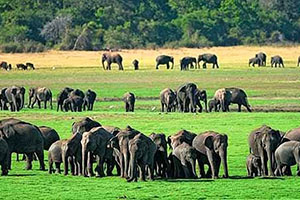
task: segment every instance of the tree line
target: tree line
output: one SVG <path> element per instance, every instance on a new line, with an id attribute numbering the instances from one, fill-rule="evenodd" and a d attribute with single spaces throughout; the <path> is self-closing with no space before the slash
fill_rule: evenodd
<path id="1" fill-rule="evenodd" d="M 279 43 L 283 44 L 298 43 L 300 39 L 300 0 L 171 0 L 61 0 L 0 0 L 0 25 L 1 29 L 0 40 L 0 51 L 5 52 L 36 52 L 48 49 L 73 50 L 91 50 L 129 48 L 186 47 L 226 46 L 255 44 L 255 45 Z"/>

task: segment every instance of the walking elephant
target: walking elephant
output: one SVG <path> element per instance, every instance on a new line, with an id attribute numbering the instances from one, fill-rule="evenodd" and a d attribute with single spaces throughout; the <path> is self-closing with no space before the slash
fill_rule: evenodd
<path id="1" fill-rule="evenodd" d="M 8 174 L 8 162 L 9 152 L 9 148 L 7 142 L 2 138 L 0 138 L 0 158 L 1 172 L 1 176 L 9 175 Z"/>
<path id="2" fill-rule="evenodd" d="M 281 57 L 278 55 L 271 57 L 271 66 L 272 68 L 275 64 L 275 67 L 277 67 L 277 64 L 280 68 L 282 66 L 284 69 L 284 65 L 282 57 Z"/>
<path id="3" fill-rule="evenodd" d="M 64 100 L 68 98 L 70 93 L 74 90 L 74 89 L 67 87 L 65 87 L 57 96 L 57 111 L 59 111 L 59 108 L 62 112 L 63 110 L 63 104 Z"/>
<path id="4" fill-rule="evenodd" d="M 261 52 L 257 53 L 255 56 L 256 59 L 257 57 L 260 61 L 259 66 L 266 66 L 266 59 L 267 57 L 265 53 Z"/>
<path id="5" fill-rule="evenodd" d="M 74 122 L 72 125 L 72 133 L 74 134 L 78 132 L 81 134 L 85 133 L 83 132 L 87 132 L 89 131 L 93 128 L 97 127 L 101 127 L 101 124 L 99 122 L 95 121 L 88 117 L 86 117 L 77 122 Z"/>
<path id="6" fill-rule="evenodd" d="M 249 63 L 249 68 L 250 66 L 251 64 L 253 68 L 254 66 L 255 68 L 255 65 L 261 66 L 262 61 L 261 60 L 260 58 L 257 57 L 251 58 L 250 57 L 249 61 L 248 65 Z"/>
<path id="7" fill-rule="evenodd" d="M 128 112 L 134 112 L 135 100 L 135 95 L 133 93 L 129 92 L 125 93 L 123 96 L 123 100 L 125 104 L 125 111 Z"/>
<path id="8" fill-rule="evenodd" d="M 97 96 L 95 92 L 89 89 L 88 89 L 83 100 L 84 101 L 83 105 L 83 109 L 85 112 L 86 108 L 86 106 L 88 111 L 92 111 L 93 109 L 94 103 L 96 99 L 96 95 Z"/>
<path id="9" fill-rule="evenodd" d="M 228 136 L 225 134 L 220 134 L 216 132 L 212 131 L 207 131 L 196 136 L 193 140 L 192 145 L 197 151 L 197 158 L 199 166 L 200 172 L 200 177 L 208 177 L 217 178 L 218 176 L 221 163 L 222 163 L 224 172 L 223 178 L 227 178 L 229 177 L 227 161 Z M 208 164 L 209 168 L 208 172 L 205 174 L 204 168 L 204 164 Z"/>
<path id="10" fill-rule="evenodd" d="M 17 111 L 21 110 L 24 106 L 24 104 L 25 88 L 23 87 L 14 86 L 7 88 L 5 91 L 5 95 L 6 99 L 10 106 L 10 111 Z"/>
<path id="11" fill-rule="evenodd" d="M 158 65 L 167 65 L 167 69 L 171 68 L 170 67 L 169 63 L 172 63 L 172 68 L 170 69 L 173 69 L 174 65 L 174 58 L 171 56 L 163 55 L 161 55 L 157 57 L 156 60 L 156 69 L 159 69 L 158 67 L 160 66 Z"/>
<path id="12" fill-rule="evenodd" d="M 215 92 L 214 99 L 216 105 L 219 105 L 223 112 L 229 112 L 229 106 L 231 102 L 231 99 L 232 95 L 230 91 L 228 91 L 224 88 L 220 89 L 219 89 Z M 215 106 L 215 111 L 220 110 L 216 107 L 218 106 Z"/>
<path id="13" fill-rule="evenodd" d="M 200 66 L 199 64 L 202 60 L 204 63 L 203 62 L 203 67 L 204 69 L 208 68 L 206 67 L 206 63 L 210 63 L 214 65 L 211 67 L 216 68 L 214 67 L 219 68 L 218 62 L 217 60 L 217 56 L 215 54 L 211 54 L 207 53 L 206 54 L 202 54 L 198 56 L 198 62 L 198 66 Z"/>
<path id="14" fill-rule="evenodd" d="M 197 59 L 194 57 L 183 57 L 180 61 L 180 69 L 183 70 L 188 70 L 190 68 L 194 68 L 194 63 L 195 65 L 195 69 L 197 69 Z"/>
<path id="15" fill-rule="evenodd" d="M 75 95 L 77 96 L 70 96 L 66 99 L 63 102 L 63 103 L 62 107 L 65 112 L 68 112 L 70 110 L 73 112 L 82 112 L 83 98 L 79 96 Z"/>
<path id="16" fill-rule="evenodd" d="M 124 70 L 122 63 L 123 59 L 121 55 L 117 53 L 103 53 L 102 56 L 102 65 L 104 70 L 111 70 L 111 64 L 114 63 L 118 64 L 119 68 L 119 70 Z M 107 62 L 107 66 L 106 69 L 104 63 Z"/>
<path id="17" fill-rule="evenodd" d="M 184 112 L 196 112 L 196 97 L 195 95 L 197 91 L 197 86 L 193 83 L 188 83 L 181 85 L 177 90 L 177 99 L 178 107 L 179 111 Z"/>
<path id="18" fill-rule="evenodd" d="M 245 106 L 248 111 L 248 112 L 252 112 L 251 107 L 249 104 L 247 97 L 247 95 L 244 90 L 243 90 L 239 88 L 225 88 L 225 90 L 230 92 L 231 93 L 231 97 L 230 102 L 232 104 L 238 104 L 238 112 L 241 112 L 241 107 L 242 105 Z"/>
<path id="19" fill-rule="evenodd" d="M 163 90 L 160 93 L 161 108 L 161 112 L 164 112 L 166 107 L 166 111 L 169 112 L 175 111 L 177 106 L 177 101 L 176 92 L 169 88 L 167 88 Z"/>
<path id="20" fill-rule="evenodd" d="M 280 133 L 280 131 L 272 129 L 271 127 L 264 125 L 263 126 L 257 129 L 256 129 L 250 133 L 248 140 L 250 148 L 250 153 L 251 153 L 255 156 L 256 156 L 260 157 L 262 164 L 262 174 L 263 176 L 267 176 L 270 173 L 271 176 L 274 176 L 275 152 L 276 149 L 279 145 L 281 141 L 282 137 Z M 269 170 L 270 172 L 268 173 L 267 167 L 267 163 L 269 160 Z"/>
<path id="21" fill-rule="evenodd" d="M 35 88 L 30 88 L 29 91 L 29 101 L 28 106 L 29 108 L 33 108 L 34 104 L 37 102 L 40 109 L 41 107 L 41 102 L 44 102 L 44 109 L 47 109 L 47 101 L 49 101 L 51 109 L 53 109 L 52 102 L 52 94 L 51 90 L 45 87 L 39 87 Z"/>

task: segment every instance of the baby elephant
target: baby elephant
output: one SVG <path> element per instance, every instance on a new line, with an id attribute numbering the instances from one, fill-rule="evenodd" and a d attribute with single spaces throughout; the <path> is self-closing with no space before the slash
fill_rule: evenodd
<path id="1" fill-rule="evenodd" d="M 278 64 L 280 68 L 281 66 L 284 67 L 283 61 L 282 57 L 281 57 L 278 55 L 271 57 L 271 67 L 273 67 L 274 63 L 276 68 L 277 66 Z"/>
<path id="2" fill-rule="evenodd" d="M 252 68 L 253 66 L 254 68 L 256 63 L 259 67 L 261 63 L 261 59 L 257 57 L 253 57 L 255 58 L 250 58 L 249 61 L 249 68 L 251 63 Z"/>
<path id="3" fill-rule="evenodd" d="M 134 112 L 135 96 L 133 93 L 129 92 L 128 92 L 126 93 L 125 93 L 123 97 L 123 101 L 125 102 L 125 108 L 126 112 Z"/>
<path id="4" fill-rule="evenodd" d="M 132 63 L 134 67 L 134 70 L 138 70 L 139 68 L 139 61 L 135 59 Z"/>
<path id="5" fill-rule="evenodd" d="M 209 112 L 212 112 L 214 110 L 215 111 L 219 111 L 218 106 L 219 105 L 215 99 L 210 99 L 212 100 L 209 100 L 208 104 L 209 108 Z"/>
<path id="6" fill-rule="evenodd" d="M 247 156 L 246 164 L 247 168 L 248 176 L 254 177 L 262 175 L 261 174 L 261 169 L 262 171 L 261 165 L 262 165 L 260 157 L 258 157 L 252 154 L 249 154 L 248 158 Z"/>

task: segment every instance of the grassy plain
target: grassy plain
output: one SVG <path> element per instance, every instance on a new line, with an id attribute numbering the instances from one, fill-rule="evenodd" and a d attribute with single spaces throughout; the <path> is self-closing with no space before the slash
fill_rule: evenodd
<path id="1" fill-rule="evenodd" d="M 75 177 L 59 175 L 50 175 L 46 172 L 38 172 L 38 163 L 34 162 L 34 171 L 25 171 L 23 162 L 13 162 L 13 168 L 7 177 L 0 177 L 0 199 L 19 199 L 24 198 L 39 199 L 190 199 L 215 198 L 219 199 L 230 198 L 247 199 L 251 198 L 268 199 L 288 198 L 292 199 L 300 198 L 299 193 L 300 179 L 296 177 L 270 178 L 260 178 L 250 179 L 246 177 L 245 159 L 249 152 L 247 141 L 248 134 L 254 129 L 264 124 L 269 125 L 276 129 L 286 131 L 299 126 L 300 106 L 299 95 L 300 71 L 296 66 L 297 57 L 300 52 L 300 47 L 220 47 L 211 49 L 145 50 L 125 50 L 121 52 L 124 58 L 125 72 L 116 71 L 116 67 L 110 72 L 103 71 L 99 64 L 100 52 L 50 52 L 38 54 L 0 54 L 0 59 L 14 64 L 29 61 L 36 64 L 37 70 L 33 71 L 0 71 L 0 87 L 15 85 L 22 85 L 28 88 L 34 86 L 45 86 L 51 88 L 55 96 L 63 87 L 68 86 L 85 90 L 90 88 L 96 91 L 100 100 L 96 103 L 94 112 L 72 113 L 65 113 L 54 110 L 25 109 L 18 113 L 0 112 L 0 119 L 7 117 L 16 117 L 38 125 L 46 125 L 55 128 L 63 139 L 70 136 L 71 123 L 85 116 L 89 116 L 106 125 L 113 125 L 123 128 L 128 124 L 148 135 L 152 132 L 162 132 L 169 136 L 182 128 L 198 133 L 208 130 L 214 130 L 229 135 L 228 160 L 230 178 L 213 180 L 208 179 L 188 180 L 161 180 L 133 183 L 128 183 L 119 177 L 91 178 Z M 184 114 L 180 113 L 160 113 L 160 104 L 157 98 L 160 91 L 167 87 L 175 88 L 185 82 L 195 82 L 199 87 L 207 90 L 209 97 L 213 96 L 215 90 L 222 87 L 239 87 L 245 89 L 249 97 L 249 101 L 255 112 L 251 113 L 244 112 Z M 218 55 L 221 69 L 213 70 L 209 67 L 205 70 L 192 70 L 185 72 L 180 72 L 178 68 L 178 59 L 186 55 L 196 56 L 203 52 L 212 52 Z M 164 69 L 158 71 L 154 70 L 154 63 L 155 57 L 160 54 L 169 54 L 175 56 L 175 68 L 172 72 Z M 123 102 L 117 100 L 127 91 L 133 91 L 138 98 L 135 113 L 124 113 Z M 268 66 L 261 68 L 247 66 L 248 59 L 259 51 L 265 51 L 268 56 Z M 270 55 L 281 54 L 286 64 L 286 69 L 273 69 L 269 67 L 269 61 Z M 139 59 L 141 64 L 141 71 L 133 71 L 130 63 L 135 58 Z M 108 101 L 112 97 L 116 101 Z"/>

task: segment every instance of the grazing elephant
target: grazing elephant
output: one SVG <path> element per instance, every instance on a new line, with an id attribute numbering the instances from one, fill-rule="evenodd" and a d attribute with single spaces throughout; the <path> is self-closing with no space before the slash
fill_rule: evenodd
<path id="1" fill-rule="evenodd" d="M 134 61 L 133 59 L 132 65 L 133 63 L 134 70 L 138 70 L 139 68 L 139 61 L 135 59 Z"/>
<path id="2" fill-rule="evenodd" d="M 84 101 L 83 105 L 83 109 L 85 112 L 86 108 L 86 106 L 88 111 L 92 111 L 93 109 L 94 103 L 96 99 L 96 95 L 97 96 L 95 92 L 89 89 L 88 89 L 83 100 Z"/>
<path id="3" fill-rule="evenodd" d="M 29 123 L 21 121 L 17 119 L 11 118 L 7 118 L 9 119 L 4 119 L 0 121 L 0 138 L 3 138 L 7 143 L 9 148 L 8 153 L 8 165 L 11 170 L 11 155 L 13 152 L 18 153 L 24 153 L 27 157 L 27 164 L 26 169 L 28 170 L 32 169 L 32 165 L 33 155 L 35 153 L 39 159 L 40 165 L 40 170 L 45 170 L 44 159 L 44 151 L 43 153 L 44 146 L 44 142 L 42 134 L 39 129 L 39 128 Z"/>
<path id="4" fill-rule="evenodd" d="M 196 112 L 196 99 L 195 95 L 197 91 L 197 86 L 193 83 L 188 83 L 181 85 L 177 90 L 177 99 L 178 107 L 179 111 L 183 112 L 187 112 L 191 111 L 192 112 Z"/>
<path id="5" fill-rule="evenodd" d="M 5 69 L 3 70 L 8 70 L 9 67 L 7 66 L 9 66 L 7 62 L 3 61 L 0 63 L 0 68 Z"/>
<path id="6" fill-rule="evenodd" d="M 249 61 L 248 65 L 249 63 L 249 68 L 251 63 L 252 67 L 255 67 L 256 63 L 258 66 L 262 66 L 261 65 L 262 62 L 260 58 L 256 57 L 252 58 L 250 58 Z"/>
<path id="7" fill-rule="evenodd" d="M 140 177 L 141 180 L 144 181 L 146 180 L 146 169 L 148 169 L 148 173 L 150 180 L 154 180 L 154 159 L 157 148 L 156 144 L 152 141 L 152 139 L 148 137 L 141 133 L 138 133 L 134 138 L 129 141 L 129 147 L 128 145 L 130 156 L 129 170 L 130 172 L 128 178 L 127 176 L 127 181 L 129 182 L 133 181 L 137 181 L 137 166 L 139 167 Z"/>
<path id="8" fill-rule="evenodd" d="M 297 67 L 299 67 L 300 65 L 300 57 L 299 55 L 298 60 Z"/>
<path id="9" fill-rule="evenodd" d="M 52 102 L 52 94 L 51 90 L 45 87 L 39 87 L 35 88 L 30 88 L 29 91 L 29 101 L 28 106 L 29 108 L 33 108 L 34 104 L 37 102 L 40 109 L 41 107 L 41 103 L 43 100 L 44 104 L 44 109 L 47 109 L 47 100 L 48 102 L 49 100 L 51 109 L 53 109 Z"/>
<path id="10" fill-rule="evenodd" d="M 274 168 L 275 164 L 274 155 L 276 149 L 279 145 L 281 141 L 282 137 L 280 133 L 280 131 L 272 129 L 271 127 L 264 125 L 263 126 L 257 129 L 256 129 L 250 133 L 248 140 L 250 148 L 250 153 L 251 153 L 256 156 L 260 157 L 262 164 L 262 174 L 264 176 L 268 176 L 267 163 L 269 159 L 269 167 L 270 175 L 274 177 Z"/>
<path id="11" fill-rule="evenodd" d="M 63 110 L 63 106 L 62 108 L 64 100 L 68 98 L 70 93 L 74 90 L 74 89 L 67 87 L 65 87 L 57 96 L 57 111 L 59 111 L 59 108 L 62 112 Z"/>
<path id="12" fill-rule="evenodd" d="M 123 100 L 125 103 L 125 111 L 128 112 L 134 112 L 135 99 L 135 95 L 133 93 L 129 92 L 125 93 L 123 96 Z"/>
<path id="13" fill-rule="evenodd" d="M 26 65 L 27 69 L 32 68 L 30 69 L 35 70 L 34 64 L 27 62 Z"/>
<path id="14" fill-rule="evenodd" d="M 187 70 L 190 68 L 188 67 L 193 68 L 194 68 L 194 65 L 192 64 L 195 64 L 195 69 L 197 69 L 197 59 L 194 57 L 183 57 L 180 61 L 180 69 L 183 70 Z"/>
<path id="15" fill-rule="evenodd" d="M 74 90 L 69 93 L 69 97 L 74 96 L 78 96 L 82 98 L 83 99 L 84 99 L 85 95 L 83 91 L 79 89 L 76 89 Z"/>
<path id="16" fill-rule="evenodd" d="M 244 90 L 243 90 L 239 88 L 225 88 L 225 90 L 230 92 L 231 93 L 231 97 L 230 102 L 232 104 L 238 104 L 238 112 L 241 112 L 241 107 L 242 105 L 246 107 L 249 113 L 250 111 L 251 113 L 251 108 L 248 102 L 247 95 Z"/>
<path id="17" fill-rule="evenodd" d="M 82 112 L 83 98 L 79 96 L 71 96 L 69 97 L 63 101 L 63 105 L 62 106 L 64 111 L 67 112 L 70 110 L 73 112 Z"/>
<path id="18" fill-rule="evenodd" d="M 161 55 L 157 57 L 156 60 L 156 69 L 158 69 L 159 65 L 167 65 L 167 69 L 171 68 L 170 67 L 169 63 L 171 62 L 172 64 L 172 68 L 170 69 L 173 69 L 174 65 L 174 58 L 171 56 L 163 55 Z"/>
<path id="19" fill-rule="evenodd" d="M 82 148 L 82 167 L 83 175 L 89 177 L 93 176 L 93 172 L 92 168 L 93 162 L 93 156 L 97 157 L 96 158 L 97 166 L 95 169 L 97 177 L 101 177 L 105 176 L 103 166 L 107 152 L 108 152 L 107 148 L 109 140 L 113 137 L 111 134 L 101 127 L 95 127 L 97 128 L 93 128 L 89 131 L 82 134 L 82 138 L 81 142 Z"/>
<path id="20" fill-rule="evenodd" d="M 261 52 L 260 52 L 256 54 L 255 57 L 256 58 L 260 59 L 259 67 L 260 66 L 266 66 L 266 59 L 267 57 L 265 53 Z"/>
<path id="21" fill-rule="evenodd" d="M 281 57 L 278 55 L 271 57 L 271 66 L 272 68 L 275 64 L 275 67 L 277 67 L 277 64 L 280 68 L 282 66 L 284 69 L 284 65 L 282 57 Z"/>
<path id="22" fill-rule="evenodd" d="M 215 99 L 211 99 L 211 101 L 210 99 L 208 103 L 209 111 L 210 112 L 214 111 L 212 110 L 219 111 L 218 108 L 218 104 L 216 100 Z"/>
<path id="23" fill-rule="evenodd" d="M 168 142 L 169 146 L 171 149 L 175 149 L 176 147 L 184 142 L 190 145 L 192 145 L 192 143 L 194 139 L 197 135 L 186 130 L 181 130 L 174 135 L 168 137 Z"/>
<path id="24" fill-rule="evenodd" d="M 27 66 L 23 64 L 16 64 L 17 68 L 17 69 L 22 70 L 27 70 Z"/>
<path id="25" fill-rule="evenodd" d="M 4 139 L 0 138 L 0 158 L 1 172 L 1 176 L 9 175 L 8 174 L 8 162 L 9 152 L 9 148 L 7 143 Z"/>
<path id="26" fill-rule="evenodd" d="M 262 176 L 261 175 L 261 170 L 262 172 L 261 165 L 261 161 L 260 157 L 256 156 L 252 154 L 249 154 L 246 161 L 246 165 L 249 178 L 250 177 Z"/>
<path id="27" fill-rule="evenodd" d="M 280 176 L 284 175 L 283 170 L 284 167 L 289 169 L 290 171 L 290 167 L 297 164 L 298 165 L 297 172 L 297 176 L 300 176 L 300 169 L 299 171 L 300 165 L 300 142 L 298 141 L 288 141 L 283 143 L 276 149 L 275 154 L 276 166 L 275 175 L 279 175 Z"/>
<path id="28" fill-rule="evenodd" d="M 203 54 L 198 56 L 198 66 L 200 66 L 199 64 L 202 60 L 204 62 L 203 64 L 203 68 L 206 69 L 207 67 L 206 68 L 206 63 L 210 63 L 214 65 L 211 67 L 215 68 L 216 65 L 216 68 L 220 68 L 219 67 L 217 59 L 217 56 L 214 54 Z"/>
<path id="29" fill-rule="evenodd" d="M 215 92 L 214 96 L 214 100 L 217 105 L 221 105 L 220 106 L 223 112 L 229 112 L 229 106 L 231 102 L 231 99 L 232 95 L 230 91 L 228 91 L 224 88 L 220 89 L 219 89 Z M 216 105 L 215 107 L 215 111 L 219 110 Z"/>
<path id="30" fill-rule="evenodd" d="M 203 101 L 205 105 L 205 112 L 208 112 L 207 107 L 207 94 L 205 90 L 201 90 L 197 89 L 195 94 L 196 104 L 199 108 L 199 110 L 197 111 L 202 112 L 203 108 L 202 110 L 202 106 L 200 102 L 201 101 Z"/>
<path id="31" fill-rule="evenodd" d="M 103 53 L 102 56 L 102 65 L 104 70 L 111 70 L 111 64 L 113 63 L 117 63 L 119 67 L 119 70 L 124 70 L 122 63 L 123 59 L 121 55 L 117 53 Z M 107 67 L 105 68 L 104 62 L 106 61 L 107 63 Z"/>
<path id="32" fill-rule="evenodd" d="M 77 122 L 74 122 L 72 125 L 72 133 L 74 134 L 78 132 L 81 134 L 85 133 L 83 132 L 87 132 L 89 131 L 93 128 L 97 127 L 101 127 L 101 124 L 96 121 L 95 121 L 88 117 L 86 117 Z"/>
<path id="33" fill-rule="evenodd" d="M 24 105 L 25 88 L 24 87 L 13 86 L 6 89 L 5 92 L 6 99 L 10 106 L 10 110 L 13 111 L 17 111 L 21 110 L 24 106 Z"/>
<path id="34" fill-rule="evenodd" d="M 221 163 L 222 162 L 224 173 L 223 177 L 228 179 L 229 175 L 228 172 L 227 157 L 228 137 L 225 133 L 223 135 L 213 131 L 208 131 L 203 133 L 196 136 L 193 141 L 192 145 L 197 151 L 197 158 L 199 166 L 200 172 L 200 176 L 203 177 L 208 177 L 217 178 L 218 176 Z M 206 175 L 204 169 L 204 164 L 208 164 L 209 165 L 209 169 Z"/>
<path id="35" fill-rule="evenodd" d="M 166 107 L 166 111 L 169 112 L 175 112 L 177 104 L 177 99 L 176 94 L 172 89 L 168 88 L 165 89 L 160 92 L 161 109 L 161 112 L 164 112 Z"/>
<path id="36" fill-rule="evenodd" d="M 48 151 L 51 145 L 55 142 L 59 140 L 60 140 L 60 138 L 57 132 L 53 129 L 49 127 L 45 126 L 40 126 L 38 127 L 42 134 L 44 141 L 44 150 L 47 150 Z"/>
<path id="37" fill-rule="evenodd" d="M 167 142 L 165 134 L 161 133 L 162 134 L 151 133 L 149 137 L 151 138 L 156 145 L 157 146 L 157 150 L 154 157 L 154 168 L 157 176 L 160 176 L 164 178 L 167 177 L 168 173 L 170 170 L 170 166 L 168 161 L 167 148 Z"/>

